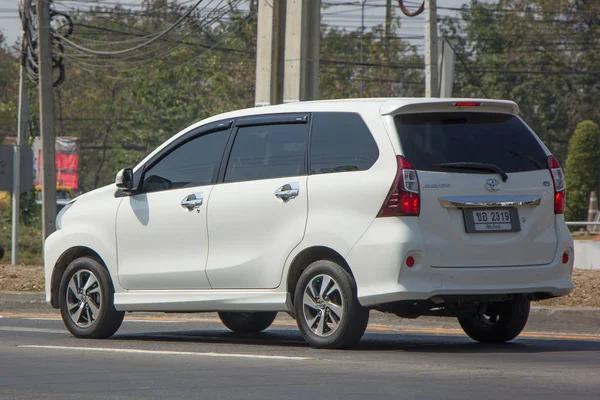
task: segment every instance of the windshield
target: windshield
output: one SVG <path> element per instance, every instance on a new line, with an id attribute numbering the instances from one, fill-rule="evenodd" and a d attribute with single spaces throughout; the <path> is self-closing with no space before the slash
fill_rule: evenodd
<path id="1" fill-rule="evenodd" d="M 490 173 L 484 169 L 453 168 L 443 164 L 460 163 L 477 163 L 494 165 L 504 172 L 509 173 L 538 170 L 547 168 L 547 156 L 537 140 L 522 121 L 513 115 L 492 113 L 458 113 L 429 113 L 397 115 L 395 121 L 404 155 L 419 170 L 461 173 Z"/>

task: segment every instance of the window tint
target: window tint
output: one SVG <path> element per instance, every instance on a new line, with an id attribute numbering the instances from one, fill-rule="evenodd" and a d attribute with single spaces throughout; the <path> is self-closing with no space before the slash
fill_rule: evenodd
<path id="1" fill-rule="evenodd" d="M 230 131 L 224 130 L 203 135 L 181 145 L 162 159 L 145 173 L 142 191 L 149 192 L 206 185 L 211 184 L 221 160 Z"/>
<path id="2" fill-rule="evenodd" d="M 491 113 L 423 113 L 423 114 L 396 115 L 395 120 L 404 154 L 413 165 L 419 170 L 437 171 L 461 173 L 490 173 L 486 171 L 476 170 L 453 169 L 439 165 L 446 163 L 473 162 L 478 163 L 494 164 L 507 173 L 536 170 L 547 168 L 546 154 L 529 130 L 519 119 L 512 115 Z"/>
<path id="3" fill-rule="evenodd" d="M 378 148 L 368 128 L 360 116 L 354 113 L 314 113 L 311 137 L 311 174 L 319 174 L 336 172 L 367 170 L 374 164 L 379 155 Z"/>
<path id="4" fill-rule="evenodd" d="M 233 182 L 291 176 L 297 176 L 305 173 L 306 146 L 308 133 L 308 124 L 283 124 L 281 125 L 251 126 L 239 128 L 230 156 L 225 176 L 225 182 Z"/>

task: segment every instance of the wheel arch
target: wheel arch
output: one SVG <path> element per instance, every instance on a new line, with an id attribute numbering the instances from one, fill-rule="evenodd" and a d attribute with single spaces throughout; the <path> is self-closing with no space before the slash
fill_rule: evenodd
<path id="1" fill-rule="evenodd" d="M 328 260 L 336 262 L 349 273 L 354 280 L 354 275 L 349 265 L 343 256 L 332 248 L 325 246 L 313 246 L 303 250 L 296 255 L 289 268 L 287 276 L 286 289 L 289 294 L 293 303 L 294 292 L 299 279 L 305 269 L 314 262 L 320 260 Z"/>
<path id="2" fill-rule="evenodd" d="M 50 302 L 53 308 L 58 309 L 59 307 L 58 293 L 62 277 L 66 269 L 71 262 L 81 257 L 89 257 L 94 259 L 108 271 L 106 264 L 99 254 L 91 248 L 83 246 L 76 246 L 67 250 L 60 256 L 55 265 L 52 273 L 51 282 L 51 292 Z"/>

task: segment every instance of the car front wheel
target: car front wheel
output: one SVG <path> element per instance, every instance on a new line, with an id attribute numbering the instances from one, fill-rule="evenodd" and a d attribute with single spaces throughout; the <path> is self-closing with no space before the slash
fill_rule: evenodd
<path id="1" fill-rule="evenodd" d="M 114 290 L 108 271 L 97 261 L 88 257 L 82 257 L 71 262 L 65 271 L 62 278 L 59 291 L 59 306 L 64 324 L 73 335 L 80 338 L 92 338 L 96 339 L 110 337 L 118 330 L 123 320 L 125 313 L 116 310 L 114 306 Z"/>
<path id="2" fill-rule="evenodd" d="M 482 343 L 503 343 L 511 340 L 517 337 L 524 328 L 527 322 L 530 310 L 530 301 L 524 296 L 516 296 L 512 299 L 507 301 L 495 303 L 490 303 L 481 305 L 478 312 L 474 315 L 459 317 L 458 320 L 465 333 L 470 337 L 475 340 Z"/>

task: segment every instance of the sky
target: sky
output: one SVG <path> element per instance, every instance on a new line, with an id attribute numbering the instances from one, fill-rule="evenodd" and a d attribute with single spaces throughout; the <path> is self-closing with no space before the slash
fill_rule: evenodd
<path id="1" fill-rule="evenodd" d="M 322 11 L 322 23 L 338 27 L 345 27 L 349 29 L 358 29 L 361 25 L 361 16 L 362 10 L 360 0 L 325 0 L 329 3 L 343 3 L 356 2 L 356 5 L 342 5 L 328 8 Z M 21 0 L 0 0 L 0 29 L 6 37 L 9 45 L 13 45 L 21 34 L 21 25 L 18 13 L 18 6 Z M 54 0 L 54 7 L 58 10 L 68 10 L 72 8 L 79 8 L 84 9 L 97 4 L 113 5 L 118 3 L 134 7 L 134 4 L 139 4 L 141 0 Z M 400 15 L 402 26 L 397 35 L 416 36 L 422 36 L 424 31 L 423 20 L 423 14 L 414 18 L 405 17 L 396 5 L 395 16 Z M 383 23 L 385 16 L 385 8 L 375 6 L 384 4 L 386 0 L 366 0 L 365 7 L 365 26 L 367 27 Z M 457 8 L 470 0 L 438 0 L 439 15 L 447 15 L 456 16 L 456 11 L 444 10 L 443 7 Z M 201 7 L 215 7 L 223 0 L 205 0 Z M 405 0 L 405 4 L 412 10 L 417 9 L 419 0 Z M 410 44 L 422 44 L 422 39 L 412 39 Z M 189 4 L 192 0 L 177 0 L 177 2 Z M 483 2 L 493 2 L 493 0 L 479 0 Z M 395 0 L 393 4 L 397 4 Z"/>

